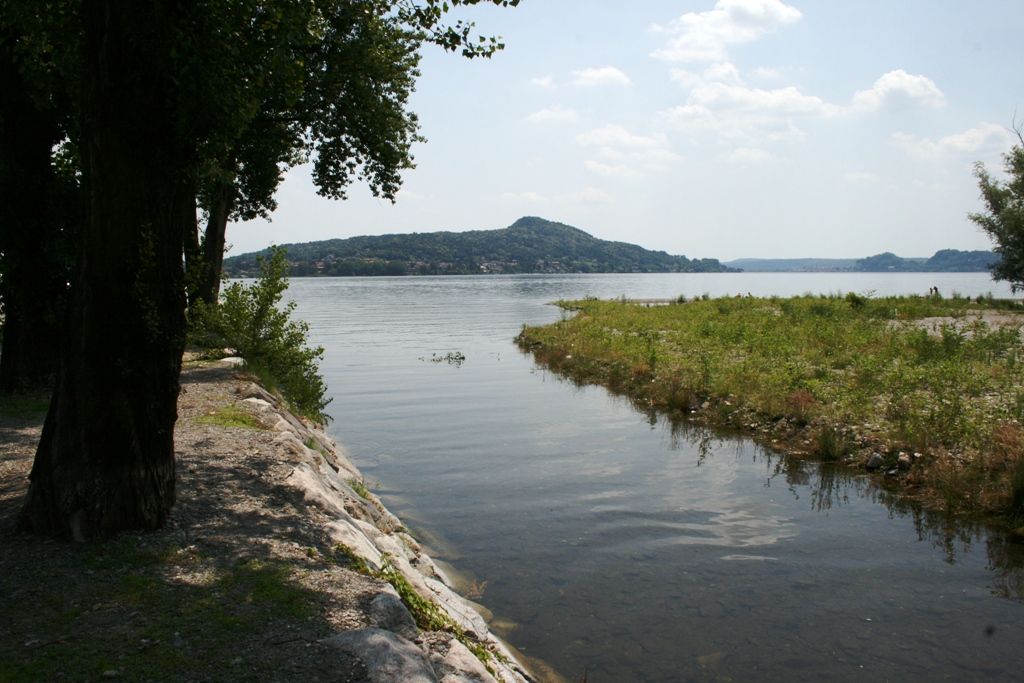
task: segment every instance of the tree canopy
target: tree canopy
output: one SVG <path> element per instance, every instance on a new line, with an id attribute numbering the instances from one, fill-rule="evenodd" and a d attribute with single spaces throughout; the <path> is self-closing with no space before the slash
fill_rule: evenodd
<path id="1" fill-rule="evenodd" d="M 37 533 L 84 539 L 107 536 L 122 529 L 162 526 L 174 500 L 173 431 L 185 330 L 186 276 L 183 261 L 198 261 L 197 203 L 220 225 L 232 213 L 243 217 L 268 213 L 284 167 L 310 158 L 320 193 L 342 199 L 349 184 L 361 178 L 379 195 L 392 198 L 412 160 L 410 146 L 421 138 L 407 103 L 418 73 L 418 49 L 428 43 L 470 58 L 489 56 L 502 47 L 498 39 L 475 36 L 471 22 L 444 22 L 451 9 L 476 4 L 515 6 L 519 0 L 155 0 L 125 3 L 114 0 L 4 0 L 0 6 L 0 40 L 13 70 L 9 79 L 25 114 L 32 108 L 54 112 L 54 128 L 37 137 L 30 154 L 41 179 L 54 165 L 54 143 L 67 154 L 81 189 L 81 224 L 75 234 L 75 259 L 53 396 L 34 463 L 21 526 Z M 5 235 L 32 229 L 31 222 L 4 225 Z M 14 197 L 14 184 L 5 181 L 0 201 Z M 0 167 L 11 168 L 12 157 L 4 146 Z M 48 197 L 40 190 L 31 199 L 42 205 Z"/>
<path id="2" fill-rule="evenodd" d="M 985 211 L 968 214 L 969 218 L 978 225 L 992 238 L 995 244 L 994 250 L 1001 258 L 992 268 L 993 277 L 1009 282 L 1014 292 L 1024 290 L 1024 139 L 1018 129 L 1020 144 L 1014 145 L 1008 153 L 1004 154 L 1004 168 L 1007 178 L 1004 182 L 993 178 L 980 161 L 975 166 L 975 174 L 978 180 Z"/>

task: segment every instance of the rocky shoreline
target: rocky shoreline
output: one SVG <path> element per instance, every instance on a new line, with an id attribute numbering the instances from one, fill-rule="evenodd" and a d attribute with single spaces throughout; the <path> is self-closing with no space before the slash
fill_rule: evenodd
<path id="1" fill-rule="evenodd" d="M 323 528 L 337 550 L 348 556 L 364 575 L 383 578 L 394 576 L 443 612 L 441 619 L 454 625 L 450 631 L 423 632 L 391 581 L 380 584 L 380 592 L 368 599 L 368 628 L 340 632 L 325 641 L 361 660 L 368 667 L 371 681 L 439 681 L 443 683 L 496 680 L 505 683 L 518 683 L 533 680 L 507 646 L 490 632 L 476 605 L 455 592 L 451 579 L 430 558 L 402 524 L 363 483 L 362 475 L 346 454 L 324 431 L 295 417 L 271 394 L 253 382 L 238 387 L 239 399 L 257 414 L 262 423 L 279 434 L 274 439 L 280 457 L 294 465 L 284 483 L 302 494 L 304 501 L 329 517 Z M 468 640 L 476 655 L 466 644 Z"/>
<path id="2" fill-rule="evenodd" d="M 322 430 L 293 415 L 281 401 L 240 370 L 241 359 L 185 360 L 176 430 L 177 500 L 167 527 L 155 532 L 122 535 L 103 544 L 55 543 L 12 532 L 13 523 L 23 497 L 42 418 L 0 417 L 0 580 L 0 680 L 234 680 L 482 683 L 526 683 L 534 680 L 512 650 L 491 633 L 479 607 L 454 591 L 453 582 L 367 487 L 344 450 Z"/>

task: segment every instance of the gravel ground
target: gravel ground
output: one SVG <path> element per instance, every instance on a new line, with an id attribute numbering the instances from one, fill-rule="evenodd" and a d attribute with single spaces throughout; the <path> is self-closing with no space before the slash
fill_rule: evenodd
<path id="1" fill-rule="evenodd" d="M 0 637 L 0 681 L 99 680 L 217 681 L 222 680 L 310 681 L 363 681 L 367 675 L 360 662 L 320 643 L 322 639 L 338 631 L 368 626 L 368 601 L 383 590 L 383 582 L 351 569 L 347 558 L 334 552 L 322 529 L 326 519 L 283 482 L 293 465 L 280 457 L 273 430 L 203 423 L 224 406 L 234 406 L 257 416 L 258 412 L 241 401 L 254 385 L 228 366 L 189 362 L 183 372 L 176 437 L 178 477 L 177 500 L 168 526 L 158 532 L 125 534 L 103 544 L 70 544 L 43 540 L 12 532 L 43 420 L 41 415 L 31 419 L 0 417 Z"/>

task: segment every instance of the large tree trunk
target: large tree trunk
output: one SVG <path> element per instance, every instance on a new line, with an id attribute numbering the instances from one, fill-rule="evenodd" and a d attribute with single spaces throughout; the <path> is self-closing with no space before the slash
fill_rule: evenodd
<path id="1" fill-rule="evenodd" d="M 194 153 L 175 112 L 178 93 L 171 70 L 173 41 L 183 1 L 118 2 L 114 0 L 84 0 L 81 8 L 84 28 L 81 153 L 87 210 L 56 385 L 31 474 L 31 483 L 22 514 L 22 526 L 36 533 L 82 540 L 107 536 L 124 529 L 150 529 L 163 525 L 174 500 L 175 470 L 173 440 L 181 356 L 184 345 L 184 278 L 182 262 L 185 232 L 194 222 Z"/>
<path id="2" fill-rule="evenodd" d="M 56 369 L 60 321 L 66 287 L 66 275 L 60 265 L 59 190 L 51 164 L 51 150 L 61 136 L 51 113 L 42 110 L 29 94 L 29 88 L 19 72 L 13 54 L 13 36 L 0 36 L 0 158 L 0 251 L 3 263 L 0 296 L 4 312 L 3 343 L 0 352 L 0 393 L 10 393 L 49 383 Z"/>
<path id="3" fill-rule="evenodd" d="M 226 235 L 226 225 L 234 207 L 236 190 L 233 184 L 220 183 L 212 199 L 212 204 L 209 208 L 209 217 L 203 241 L 203 264 L 201 274 L 201 282 L 198 291 L 199 298 L 209 305 L 216 304 L 219 296 Z"/>

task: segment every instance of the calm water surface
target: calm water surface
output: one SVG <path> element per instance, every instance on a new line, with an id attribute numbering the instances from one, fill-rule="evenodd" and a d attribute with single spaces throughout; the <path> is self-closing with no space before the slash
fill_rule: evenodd
<path id="1" fill-rule="evenodd" d="M 332 396 L 333 431 L 390 507 L 411 525 L 439 558 L 457 566 L 472 594 L 495 615 L 494 628 L 523 653 L 547 663 L 570 681 L 602 682 L 704 680 L 1024 680 L 1024 547 L 1001 536 L 922 515 L 874 490 L 867 482 L 809 464 L 789 464 L 749 441 L 642 414 L 601 388 L 574 386 L 536 367 L 512 342 L 521 324 L 555 321 L 561 313 L 546 302 L 562 297 L 645 297 L 822 292 L 924 293 L 933 285 L 948 294 L 1009 296 L 1008 290 L 981 274 L 690 274 L 682 275 L 514 276 L 292 280 L 291 292 L 317 343 L 327 347 L 323 368 Z M 456 350 L 467 357 L 461 365 L 430 360 Z"/>

